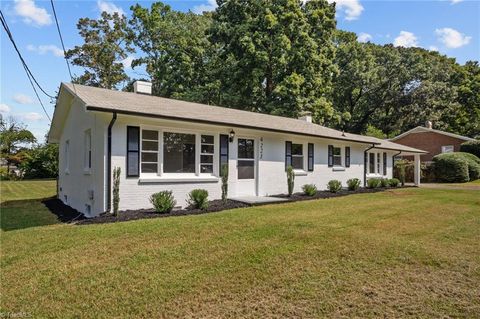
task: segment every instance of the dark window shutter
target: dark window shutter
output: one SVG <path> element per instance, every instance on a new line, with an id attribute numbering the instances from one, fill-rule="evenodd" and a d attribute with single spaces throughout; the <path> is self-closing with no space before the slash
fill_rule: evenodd
<path id="1" fill-rule="evenodd" d="M 228 167 L 229 149 L 229 136 L 227 135 L 221 134 L 220 137 L 220 146 L 219 171 L 219 175 L 221 174 L 221 170 L 223 165 L 226 164 Z"/>
<path id="2" fill-rule="evenodd" d="M 312 143 L 308 143 L 308 161 L 307 165 L 308 167 L 308 171 L 313 171 L 314 169 L 314 144 Z"/>
<path id="3" fill-rule="evenodd" d="M 140 127 L 127 126 L 127 168 L 126 173 L 127 177 L 139 177 L 139 163 L 140 141 Z"/>
<path id="4" fill-rule="evenodd" d="M 350 167 L 350 147 L 345 147 L 345 167 Z"/>
<path id="5" fill-rule="evenodd" d="M 290 141 L 286 141 L 285 144 L 285 169 L 289 166 L 293 165 L 292 164 L 292 153 L 291 155 L 292 149 L 292 142 Z"/>
<path id="6" fill-rule="evenodd" d="M 333 145 L 328 145 L 328 167 L 333 167 L 333 147 L 334 149 Z"/>
<path id="7" fill-rule="evenodd" d="M 383 152 L 383 175 L 387 175 L 387 153 L 385 152 Z"/>

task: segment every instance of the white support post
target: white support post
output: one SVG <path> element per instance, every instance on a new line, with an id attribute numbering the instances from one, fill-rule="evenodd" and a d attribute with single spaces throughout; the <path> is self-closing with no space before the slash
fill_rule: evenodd
<path id="1" fill-rule="evenodd" d="M 420 156 L 421 155 L 418 154 L 414 155 L 414 183 L 416 186 L 420 186 L 420 179 L 421 175 L 420 164 Z"/>

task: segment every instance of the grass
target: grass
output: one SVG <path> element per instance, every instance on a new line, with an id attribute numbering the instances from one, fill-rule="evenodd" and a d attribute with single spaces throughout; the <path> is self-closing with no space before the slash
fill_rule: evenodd
<path id="1" fill-rule="evenodd" d="M 466 190 L 418 189 L 409 188 L 323 200 L 263 206 L 202 215 L 87 226 L 59 224 L 5 231 L 1 235 L 1 313 L 26 313 L 34 317 L 88 317 L 92 318 L 121 317 L 167 318 L 172 317 L 264 317 L 398 317 L 425 318 L 456 317 L 471 318 L 480 316 L 480 200 L 477 191 Z M 33 211 L 42 210 L 40 201 L 30 204 Z"/>

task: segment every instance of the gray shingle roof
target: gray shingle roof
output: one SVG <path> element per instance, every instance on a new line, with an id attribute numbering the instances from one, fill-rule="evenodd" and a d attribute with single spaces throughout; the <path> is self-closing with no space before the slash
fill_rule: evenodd
<path id="1" fill-rule="evenodd" d="M 67 88 L 70 93 L 76 95 L 85 103 L 88 110 L 110 112 L 116 112 L 120 114 L 128 114 L 206 123 L 273 131 L 294 134 L 320 137 L 371 144 L 384 144 L 392 149 L 416 152 L 423 152 L 418 150 L 394 143 L 361 135 L 346 133 L 301 120 L 284 117 L 239 110 L 230 108 L 214 106 L 154 96 L 127 92 L 117 91 L 81 85 L 75 84 L 75 90 L 71 83 L 62 83 L 62 87 Z"/>

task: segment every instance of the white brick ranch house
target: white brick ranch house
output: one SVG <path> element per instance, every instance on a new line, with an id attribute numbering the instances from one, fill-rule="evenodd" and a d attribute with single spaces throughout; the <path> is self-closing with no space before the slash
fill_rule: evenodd
<path id="1" fill-rule="evenodd" d="M 59 167 L 58 196 L 63 202 L 90 217 L 96 216 L 111 209 L 112 195 L 112 171 L 114 167 L 121 167 L 120 196 L 120 210 L 150 208 L 149 195 L 162 190 L 172 190 L 179 206 L 184 206 L 187 195 L 194 187 L 208 190 L 210 199 L 221 198 L 220 166 L 228 163 L 229 173 L 228 185 L 230 198 L 242 196 L 265 196 L 287 192 L 286 165 L 292 165 L 295 170 L 295 191 L 300 191 L 302 185 L 309 183 L 314 184 L 320 189 L 325 189 L 329 180 L 338 179 L 345 187 L 347 179 L 358 178 L 364 183 L 370 177 L 392 178 L 393 156 L 398 155 L 413 155 L 416 163 L 416 184 L 419 184 L 419 158 L 423 151 L 376 138 L 346 133 L 311 123 L 311 116 L 294 119 L 151 96 L 151 85 L 146 82 L 136 82 L 135 93 L 123 92 L 66 83 L 62 82 L 48 138 L 50 143 L 59 143 Z"/>

